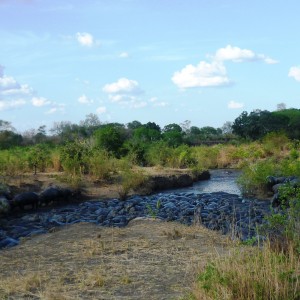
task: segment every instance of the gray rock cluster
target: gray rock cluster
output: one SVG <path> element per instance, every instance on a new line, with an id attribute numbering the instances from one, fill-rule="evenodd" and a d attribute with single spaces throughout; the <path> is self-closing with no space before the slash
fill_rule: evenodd
<path id="1" fill-rule="evenodd" d="M 51 203 L 67 201 L 74 195 L 74 191 L 69 189 L 55 186 L 51 186 L 42 191 L 40 194 L 33 192 L 25 192 L 18 194 L 13 197 L 10 192 L 0 192 L 0 215 L 4 215 L 12 211 L 16 211 L 20 210 L 22 211 L 28 208 L 35 209 L 39 207 L 47 206 Z"/>
<path id="2" fill-rule="evenodd" d="M 121 201 L 117 199 L 101 201 L 88 201 L 77 204 L 71 204 L 61 207 L 42 209 L 37 212 L 15 215 L 10 215 L 0 219 L 0 248 L 18 245 L 20 237 L 26 237 L 47 232 L 52 231 L 53 227 L 82 222 L 89 222 L 104 226 L 124 227 L 132 220 L 139 217 L 149 217 L 158 218 L 167 221 L 175 221 L 189 225 L 194 223 L 201 224 L 210 229 L 219 231 L 225 234 L 229 234 L 242 240 L 250 238 L 257 234 L 256 229 L 258 225 L 265 223 L 264 216 L 270 212 L 270 208 L 269 201 L 251 199 L 251 200 L 241 198 L 240 196 L 223 192 L 218 192 L 214 193 L 201 194 L 189 193 L 161 193 L 149 196 L 133 196 L 125 201 Z M 42 193 L 39 198 L 45 199 L 45 193 Z"/>
<path id="3" fill-rule="evenodd" d="M 300 180 L 298 177 L 294 176 L 286 177 L 282 177 L 268 176 L 267 179 L 267 186 L 269 190 L 273 192 L 272 205 L 273 207 L 277 207 L 281 205 L 281 200 L 285 200 L 280 198 L 280 188 L 285 186 L 289 186 L 293 188 L 295 188 L 300 187 Z M 288 199 L 284 199 L 286 200 L 288 200 Z"/>

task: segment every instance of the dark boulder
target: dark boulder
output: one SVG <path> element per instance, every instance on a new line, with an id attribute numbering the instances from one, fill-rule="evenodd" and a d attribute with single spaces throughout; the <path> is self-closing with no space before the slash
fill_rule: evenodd
<path id="1" fill-rule="evenodd" d="M 53 187 L 49 187 L 43 191 L 40 195 L 40 201 L 41 205 L 48 205 L 49 203 L 60 202 L 64 202 L 68 201 L 73 194 L 72 190 L 67 188 L 56 187 L 52 186 Z"/>
<path id="2" fill-rule="evenodd" d="M 17 208 L 24 210 L 26 207 L 31 206 L 32 209 L 37 209 L 39 204 L 39 199 L 40 199 L 38 194 L 33 192 L 25 192 L 15 196 L 10 202 L 12 209 Z"/>

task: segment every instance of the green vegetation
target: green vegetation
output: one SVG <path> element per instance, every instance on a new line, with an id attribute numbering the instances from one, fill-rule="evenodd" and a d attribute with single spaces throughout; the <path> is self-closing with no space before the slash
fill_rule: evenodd
<path id="1" fill-rule="evenodd" d="M 0 186 L 6 186 L 9 178 L 16 177 L 21 178 L 25 173 L 48 172 L 59 172 L 57 176 L 63 181 L 77 187 L 81 185 L 84 177 L 99 184 L 105 181 L 118 183 L 120 199 L 126 199 L 130 191 L 134 191 L 145 182 L 146 178 L 138 166 L 155 166 L 175 168 L 188 168 L 196 175 L 203 170 L 213 168 L 238 168 L 243 170 L 239 183 L 245 195 L 265 197 L 269 196 L 267 188 L 267 176 L 300 176 L 300 109 L 285 109 L 274 112 L 262 111 L 244 112 L 232 123 L 228 122 L 221 128 L 190 126 L 188 120 L 180 125 L 172 123 L 163 128 L 152 122 L 143 124 L 136 120 L 125 125 L 116 123 L 102 124 L 95 115 L 89 115 L 79 125 L 66 122 L 56 123 L 51 131 L 52 135 L 47 135 L 44 126 L 21 135 L 16 132 L 9 122 L 0 121 Z M 263 244 L 257 239 L 252 239 L 239 246 L 237 250 L 225 258 L 218 258 L 210 262 L 200 270 L 194 290 L 189 299 L 300 299 L 300 189 L 286 185 L 280 189 L 280 197 L 285 206 L 268 217 L 268 225 L 262 229 L 262 235 L 268 238 Z M 148 207 L 149 214 L 155 218 L 160 208 L 159 201 L 155 207 Z"/>
<path id="2" fill-rule="evenodd" d="M 268 239 L 264 244 L 249 248 L 239 247 L 226 257 L 219 257 L 211 261 L 200 270 L 193 293 L 193 299 L 226 299 L 230 300 L 237 299 L 296 299 L 300 299 L 300 189 L 286 186 L 280 190 L 280 196 L 284 199 L 291 199 L 288 206 L 284 207 L 283 211 L 273 214 L 267 218 L 269 221 L 263 230 Z M 253 240 L 251 239 L 248 245 L 252 245 Z"/>

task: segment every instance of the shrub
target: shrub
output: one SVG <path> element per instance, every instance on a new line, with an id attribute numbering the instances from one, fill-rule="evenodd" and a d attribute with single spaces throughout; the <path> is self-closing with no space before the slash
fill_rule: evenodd
<path id="1" fill-rule="evenodd" d="M 50 152 L 47 146 L 40 144 L 30 148 L 27 158 L 28 160 L 28 164 L 30 168 L 33 168 L 34 172 L 35 175 L 37 171 L 37 168 L 39 171 L 44 172 L 48 163 L 49 163 L 49 156 Z"/>
<path id="2" fill-rule="evenodd" d="M 242 175 L 238 179 L 238 183 L 242 190 L 243 194 L 248 195 L 257 195 L 266 193 L 266 180 L 267 176 L 272 175 L 276 176 L 281 174 L 280 169 L 277 164 L 273 160 L 269 159 L 264 161 L 259 161 L 255 163 L 251 163 L 251 164 L 244 167 Z"/>
<path id="3" fill-rule="evenodd" d="M 96 180 L 107 180 L 111 178 L 114 173 L 116 173 L 117 166 L 116 165 L 117 163 L 115 158 L 109 156 L 109 155 L 106 151 L 102 150 L 94 150 L 91 154 L 87 159 L 87 162 L 89 173 L 95 181 Z"/>
<path id="4" fill-rule="evenodd" d="M 60 154 L 63 168 L 68 173 L 73 175 L 82 174 L 83 174 L 88 171 L 87 168 L 86 160 L 90 151 L 90 149 L 89 145 L 86 141 L 76 140 L 73 142 L 69 142 L 64 145 L 60 150 Z"/>
<path id="5" fill-rule="evenodd" d="M 140 171 L 135 171 L 131 169 L 126 169 L 122 171 L 119 179 L 120 183 L 119 189 L 118 193 L 121 200 L 125 200 L 131 190 L 133 191 L 139 188 L 146 180 L 146 176 Z"/>

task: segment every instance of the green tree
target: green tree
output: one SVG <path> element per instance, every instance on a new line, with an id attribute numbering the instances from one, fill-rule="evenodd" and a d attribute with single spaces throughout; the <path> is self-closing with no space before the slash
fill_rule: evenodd
<path id="1" fill-rule="evenodd" d="M 23 139 L 21 135 L 9 130 L 3 130 L 5 131 L 0 131 L 0 149 L 8 149 L 12 147 L 19 146 L 22 144 Z"/>
<path id="2" fill-rule="evenodd" d="M 125 131 L 123 127 L 115 124 L 109 124 L 95 131 L 94 134 L 96 144 L 99 148 L 103 149 L 117 157 L 120 157 L 122 153 L 122 147 L 124 142 L 126 138 Z"/>
<path id="3" fill-rule="evenodd" d="M 183 143 L 183 133 L 182 128 L 177 124 L 173 123 L 166 125 L 163 129 L 163 138 L 167 143 L 169 146 L 173 147 L 177 147 Z"/>
<path id="4" fill-rule="evenodd" d="M 88 156 L 89 156 L 90 150 L 90 145 L 86 142 L 88 141 L 80 140 L 76 140 L 72 142 L 66 142 L 66 143 L 60 150 L 60 154 L 62 165 L 65 171 L 70 174 L 73 175 L 80 175 L 87 172 L 87 165 L 86 161 Z"/>
<path id="5" fill-rule="evenodd" d="M 28 155 L 28 163 L 29 167 L 34 169 L 34 174 L 36 175 L 38 168 L 41 172 L 45 171 L 46 165 L 47 167 L 47 163 L 50 153 L 50 152 L 49 148 L 45 145 L 40 144 L 31 148 Z"/>

